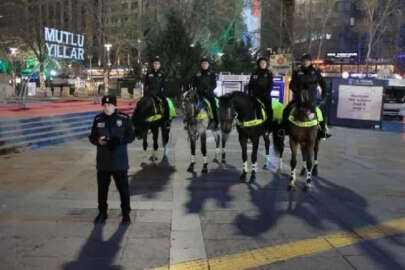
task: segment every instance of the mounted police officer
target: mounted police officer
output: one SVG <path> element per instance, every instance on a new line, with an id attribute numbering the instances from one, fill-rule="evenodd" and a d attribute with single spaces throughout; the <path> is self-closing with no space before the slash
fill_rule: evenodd
<path id="1" fill-rule="evenodd" d="M 157 101 L 162 103 L 165 108 L 164 116 L 167 120 L 169 117 L 169 113 L 167 104 L 166 99 L 166 83 L 167 81 L 165 73 L 161 71 L 161 60 L 159 56 L 155 56 L 152 61 L 152 69 L 147 72 L 144 82 L 144 96 L 151 96 L 155 97 Z"/>
<path id="2" fill-rule="evenodd" d="M 127 224 L 131 222 L 130 217 L 130 196 L 127 171 L 129 167 L 128 161 L 127 144 L 131 143 L 135 137 L 133 125 L 128 115 L 116 111 L 116 96 L 104 96 L 102 100 L 103 112 L 99 114 L 95 117 L 89 139 L 91 143 L 97 146 L 97 173 L 98 195 L 98 205 L 99 213 L 95 220 L 96 223 L 103 223 L 107 218 L 107 200 L 109 187 L 112 177 L 119 192 L 121 201 L 122 219 L 122 224 Z"/>
<path id="3" fill-rule="evenodd" d="M 192 87 L 196 89 L 199 96 L 207 99 L 210 103 L 213 115 L 213 119 L 212 126 L 213 130 L 218 128 L 218 117 L 216 103 L 214 90 L 216 89 L 217 85 L 216 79 L 216 75 L 210 68 L 210 63 L 208 57 L 203 57 L 200 62 L 201 69 L 193 76 L 191 83 Z"/>
<path id="4" fill-rule="evenodd" d="M 284 130 L 287 130 L 286 127 L 288 120 L 289 115 L 296 102 L 295 96 L 300 95 L 301 91 L 308 91 L 308 95 L 311 103 L 315 105 L 319 105 L 320 101 L 326 97 L 327 90 L 325 82 L 321 74 L 320 70 L 316 69 L 312 64 L 312 56 L 309 54 L 304 54 L 301 58 L 301 67 L 293 72 L 292 78 L 290 84 L 290 88 L 293 93 L 294 98 L 288 105 L 284 111 L 283 116 L 283 122 Z M 326 120 L 319 122 L 321 129 L 321 138 L 327 138 L 331 137 L 327 130 L 326 124 Z M 321 92 L 321 97 L 319 94 L 319 87 Z"/>
<path id="5" fill-rule="evenodd" d="M 261 101 L 265 107 L 266 112 L 268 121 L 267 122 L 267 127 L 269 131 L 272 117 L 271 96 L 271 91 L 273 87 L 273 75 L 268 68 L 268 63 L 266 57 L 260 57 L 257 61 L 257 69 L 253 73 L 250 78 L 248 86 L 248 95 L 255 97 Z M 258 116 L 261 117 L 261 109 L 257 107 Z"/>

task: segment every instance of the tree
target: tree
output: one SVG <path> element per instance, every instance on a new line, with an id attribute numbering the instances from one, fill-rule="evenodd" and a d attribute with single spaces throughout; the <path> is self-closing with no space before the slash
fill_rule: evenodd
<path id="1" fill-rule="evenodd" d="M 194 0 L 192 1 L 183 1 L 183 4 L 179 6 L 179 13 L 188 31 L 192 38 L 192 43 L 200 43 L 204 50 L 205 54 L 217 57 L 216 54 L 222 52 L 223 48 L 228 41 L 232 39 L 240 40 L 244 31 L 247 29 L 244 23 L 242 11 L 245 6 L 245 1 L 225 0 Z"/>
<path id="2" fill-rule="evenodd" d="M 400 0 L 387 0 L 383 1 L 377 0 L 362 0 L 360 6 L 364 13 L 364 20 L 360 24 L 360 30 L 364 30 L 367 34 L 368 38 L 367 45 L 366 61 L 369 62 L 376 44 L 378 44 L 388 29 L 388 22 L 391 16 L 402 7 L 404 6 L 404 2 Z"/>
<path id="3" fill-rule="evenodd" d="M 192 75 L 198 68 L 202 50 L 201 46 L 198 43 L 191 47 L 192 39 L 184 24 L 176 10 L 171 10 L 167 18 L 167 27 L 163 30 L 153 39 L 147 40 L 145 52 L 148 60 L 152 59 L 155 56 L 160 56 L 162 60 L 163 68 L 166 73 L 169 83 L 169 92 L 173 95 L 177 94 L 181 86 L 185 86 L 186 87 Z"/>
<path id="4" fill-rule="evenodd" d="M 221 59 L 220 71 L 229 72 L 233 74 L 249 73 L 254 67 L 254 64 L 252 64 L 253 59 L 249 50 L 251 44 L 246 44 L 242 41 L 236 41 L 235 39 L 231 39 L 225 46 L 223 52 L 224 54 Z"/>

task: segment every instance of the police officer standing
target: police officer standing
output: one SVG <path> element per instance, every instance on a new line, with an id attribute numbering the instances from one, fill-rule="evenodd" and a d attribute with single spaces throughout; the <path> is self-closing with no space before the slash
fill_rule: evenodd
<path id="1" fill-rule="evenodd" d="M 95 223 L 103 223 L 107 218 L 107 200 L 109 187 L 112 177 L 119 192 L 121 201 L 122 217 L 122 224 L 128 224 L 131 222 L 129 214 L 131 209 L 130 206 L 130 197 L 127 171 L 129 167 L 127 149 L 127 145 L 135 139 L 134 128 L 128 115 L 116 111 L 116 96 L 104 96 L 102 100 L 103 112 L 99 114 L 95 117 L 89 139 L 91 143 L 97 146 L 97 173 L 98 195 L 98 205 L 99 213 L 95 220 Z"/>
<path id="2" fill-rule="evenodd" d="M 159 98 L 164 105 L 166 109 L 164 113 L 165 119 L 169 119 L 169 113 L 167 103 L 165 99 L 166 97 L 165 93 L 166 89 L 166 77 L 165 73 L 161 71 L 161 60 L 159 56 L 155 56 L 152 61 L 152 69 L 148 71 L 144 80 L 144 96 L 153 96 Z"/>
<path id="3" fill-rule="evenodd" d="M 259 99 L 264 105 L 266 110 L 268 122 L 267 120 L 267 128 L 269 131 L 272 117 L 271 95 L 271 91 L 273 87 L 273 75 L 268 68 L 268 63 L 266 57 L 260 57 L 257 61 L 257 68 L 251 76 L 248 86 L 248 95 L 253 96 Z M 261 118 L 260 108 L 258 108 L 258 114 Z"/>
<path id="4" fill-rule="evenodd" d="M 325 98 L 327 89 L 326 84 L 321 74 L 320 70 L 316 69 L 312 64 L 312 56 L 309 54 L 304 54 L 301 58 L 301 67 L 293 72 L 292 78 L 290 84 L 290 88 L 293 93 L 294 97 L 298 96 L 302 91 L 308 91 L 310 101 L 314 106 L 319 104 L 318 95 L 319 97 L 318 89 L 320 86 L 321 94 L 321 99 Z M 284 111 L 283 116 L 283 125 L 286 131 L 286 126 L 288 121 L 288 117 L 292 109 L 294 104 L 297 103 L 295 97 L 288 105 Z M 331 137 L 327 130 L 325 116 L 324 121 L 320 122 L 321 132 L 321 138 L 327 138 Z"/>
<path id="5" fill-rule="evenodd" d="M 210 65 L 208 57 L 203 57 L 200 62 L 201 69 L 193 76 L 191 83 L 192 87 L 196 89 L 199 96 L 207 99 L 210 103 L 213 115 L 213 119 L 212 128 L 217 130 L 218 126 L 218 119 L 216 103 L 214 90 L 216 89 L 217 85 L 216 78 L 216 74 L 210 70 Z"/>

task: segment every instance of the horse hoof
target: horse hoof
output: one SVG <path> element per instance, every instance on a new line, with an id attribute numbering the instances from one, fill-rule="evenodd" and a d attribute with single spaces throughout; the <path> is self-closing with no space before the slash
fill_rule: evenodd
<path id="1" fill-rule="evenodd" d="M 246 182 L 247 174 L 244 172 L 243 172 L 240 177 L 240 181 L 242 182 Z"/>
<path id="2" fill-rule="evenodd" d="M 215 163 L 219 163 L 219 160 L 216 158 L 214 158 L 213 161 Z"/>
<path id="3" fill-rule="evenodd" d="M 318 176 L 318 170 L 316 165 L 313 169 L 312 174 L 314 176 Z"/>
<path id="4" fill-rule="evenodd" d="M 256 179 L 257 181 L 256 175 L 251 175 L 249 183 L 252 184 L 256 184 Z"/>
<path id="5" fill-rule="evenodd" d="M 312 185 L 310 184 L 306 184 L 304 188 L 305 193 L 306 192 L 308 192 L 312 189 Z"/>
<path id="6" fill-rule="evenodd" d="M 264 164 L 262 168 L 264 169 L 262 170 L 268 170 L 268 167 L 266 163 L 265 166 Z"/>
<path id="7" fill-rule="evenodd" d="M 226 159 L 222 159 L 222 163 L 225 164 L 226 164 Z"/>
<path id="8" fill-rule="evenodd" d="M 303 167 L 300 173 L 300 176 L 304 176 L 306 173 L 306 169 L 304 168 Z"/>
<path id="9" fill-rule="evenodd" d="M 187 171 L 188 172 L 193 173 L 194 171 L 194 163 L 191 163 L 188 168 Z"/>
<path id="10" fill-rule="evenodd" d="M 202 170 L 202 174 L 207 174 L 208 172 L 208 168 L 206 164 L 205 163 Z"/>
<path id="11" fill-rule="evenodd" d="M 288 187 L 288 191 L 292 191 L 295 192 L 296 190 L 296 186 L 294 185 L 289 184 Z"/>

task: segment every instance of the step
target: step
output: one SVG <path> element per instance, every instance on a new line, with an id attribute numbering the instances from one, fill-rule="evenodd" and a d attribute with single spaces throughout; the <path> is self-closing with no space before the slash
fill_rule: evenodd
<path id="1" fill-rule="evenodd" d="M 7 140 L 1 140 L 2 145 L 11 145 L 22 142 L 26 141 L 30 141 L 43 138 L 50 138 L 61 135 L 75 133 L 87 130 L 89 134 L 91 130 L 91 125 L 80 127 L 69 129 L 71 128 L 64 128 L 56 130 L 51 132 L 39 133 L 34 135 L 28 136 L 18 136 L 14 138 Z"/>
<path id="2" fill-rule="evenodd" d="M 74 121 L 85 118 L 92 118 L 96 115 L 101 112 L 99 111 L 95 112 L 78 113 L 65 115 L 34 118 L 15 120 L 8 120 L 0 121 L 0 134 L 3 132 L 21 129 L 34 128 L 40 126 L 44 126 L 48 124 L 52 124 L 65 121 Z M 129 110 L 119 110 L 125 112 Z"/>
<path id="3" fill-rule="evenodd" d="M 96 111 L 91 111 L 72 113 L 64 114 L 35 117 L 29 118 L 20 118 L 8 120 L 8 119 L 4 120 L 0 120 L 0 126 L 4 126 L 11 125 L 16 122 L 25 123 L 23 124 L 28 123 L 40 121 L 45 120 L 52 118 L 56 119 L 57 118 L 70 118 L 73 116 L 77 116 L 89 114 L 94 115 L 103 111 L 101 110 L 94 110 Z M 132 113 L 133 109 L 132 107 L 119 107 L 118 111 L 126 113 Z"/>
<path id="4" fill-rule="evenodd" d="M 27 142 L 24 142 L 16 144 L 0 147 L 0 155 L 5 155 L 15 153 L 17 153 L 28 150 L 36 150 L 47 146 L 59 144 L 74 140 L 82 139 L 87 137 L 89 136 L 89 132 L 85 132 L 77 133 L 72 135 L 64 136 L 58 136 L 51 138 L 45 139 L 40 139 Z"/>
<path id="5" fill-rule="evenodd" d="M 32 135 L 40 133 L 45 133 L 55 131 L 61 127 L 68 128 L 73 128 L 81 126 L 91 126 L 93 122 L 93 118 L 90 118 L 86 119 L 79 119 L 75 121 L 63 122 L 58 122 L 54 124 L 49 124 L 45 126 L 39 125 L 38 127 L 18 129 L 10 131 L 4 132 L 0 132 L 0 140 L 5 141 L 7 141 L 11 138 L 26 136 Z"/>

